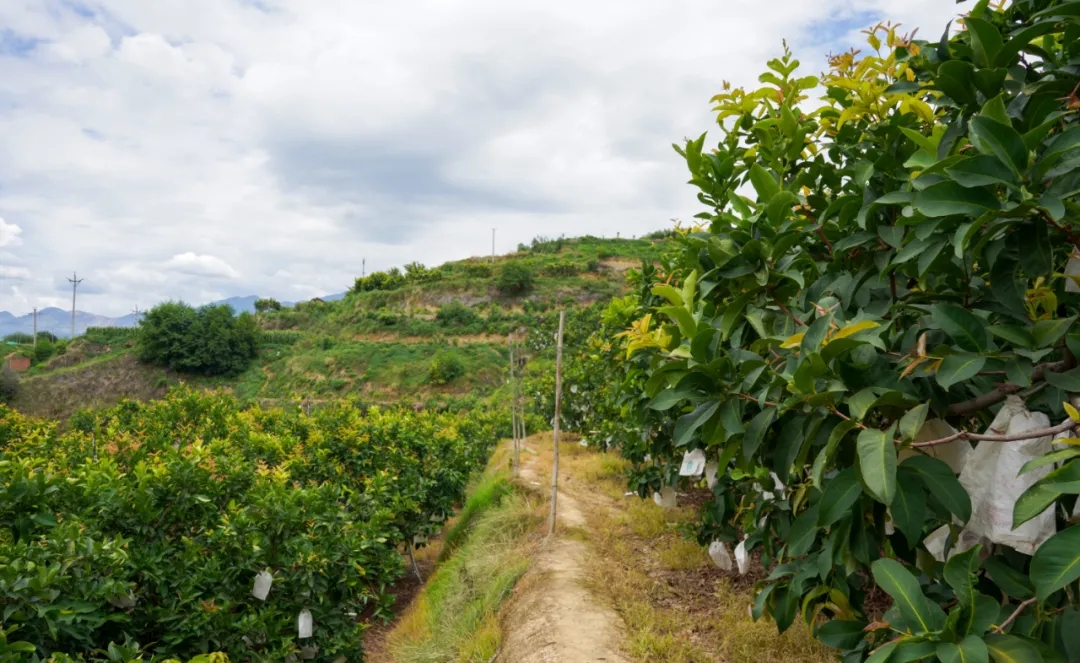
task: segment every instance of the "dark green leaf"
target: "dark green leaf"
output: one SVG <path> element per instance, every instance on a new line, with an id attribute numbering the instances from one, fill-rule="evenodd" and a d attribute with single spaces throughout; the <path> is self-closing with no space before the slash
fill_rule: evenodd
<path id="1" fill-rule="evenodd" d="M 757 414 L 750 422 L 747 426 L 743 439 L 743 457 L 749 459 L 753 457 L 762 442 L 765 433 L 774 420 L 776 412 L 776 407 L 769 407 Z"/>
<path id="2" fill-rule="evenodd" d="M 894 523 L 907 540 L 910 547 L 915 548 L 920 540 L 926 509 L 926 500 L 925 489 L 918 475 L 914 471 L 903 468 L 907 471 L 900 471 L 897 475 L 897 484 L 895 497 L 890 508 Z"/>
<path id="3" fill-rule="evenodd" d="M 901 437 L 904 441 L 909 441 L 914 439 L 925 422 L 927 414 L 929 410 L 929 403 L 923 403 L 908 411 L 901 419 L 899 425 L 899 430 Z"/>
<path id="4" fill-rule="evenodd" d="M 1080 577 L 1080 526 L 1074 525 L 1054 535 L 1037 549 L 1032 559 L 1030 570 L 1030 576 L 1040 600 L 1045 601 L 1051 594 Z"/>
<path id="5" fill-rule="evenodd" d="M 1051 385 L 1068 392 L 1080 392 L 1080 368 L 1076 368 L 1062 373 L 1048 372 L 1045 373 L 1045 379 Z"/>
<path id="6" fill-rule="evenodd" d="M 986 638 L 985 642 L 994 663 L 1043 663 L 1043 659 L 1032 645 L 1022 639 L 1009 635 L 993 635 Z"/>
<path id="7" fill-rule="evenodd" d="M 871 496 L 887 505 L 892 504 L 896 491 L 897 452 L 892 438 L 896 428 L 895 424 L 886 431 L 874 429 L 865 429 L 858 435 L 857 448 L 862 478 Z"/>
<path id="8" fill-rule="evenodd" d="M 962 353 L 955 353 L 945 357 L 936 375 L 937 381 L 943 388 L 948 389 L 955 384 L 971 378 L 978 374 L 983 368 L 987 360 L 984 356 Z"/>
<path id="9" fill-rule="evenodd" d="M 990 556 L 981 563 L 992 581 L 1000 588 L 1002 592 L 1015 599 L 1025 600 L 1034 596 L 1034 587 L 1027 576 L 1008 565 L 1003 558 L 996 556 Z"/>
<path id="10" fill-rule="evenodd" d="M 927 633 L 939 630 L 944 626 L 946 615 L 938 605 L 924 595 L 916 578 L 902 565 L 893 559 L 883 558 L 875 561 L 871 566 L 873 577 L 877 584 L 894 600 L 894 604 L 899 610 L 904 619 L 916 629 L 916 633 Z"/>
<path id="11" fill-rule="evenodd" d="M 868 625 L 865 621 L 850 621 L 835 619 L 822 624 L 815 633 L 815 637 L 827 646 L 841 650 L 852 649 L 865 638 L 864 628 Z"/>
<path id="12" fill-rule="evenodd" d="M 849 515 L 851 507 L 855 504 L 861 492 L 861 488 L 854 467 L 848 467 L 839 473 L 826 484 L 820 502 L 818 525 L 822 527 L 830 527 L 846 515 Z"/>
<path id="13" fill-rule="evenodd" d="M 1033 279 L 1038 276 L 1049 276 L 1052 268 L 1052 254 L 1048 234 L 1047 225 L 1043 219 L 1037 218 L 1030 224 L 1025 224 L 1018 229 L 1015 234 L 1019 251 L 1020 262 L 1029 277 Z"/>
<path id="14" fill-rule="evenodd" d="M 963 160 L 945 170 L 949 176 L 964 187 L 978 187 L 992 185 L 1004 184 L 1016 186 L 1017 182 L 1016 175 L 997 158 L 989 155 L 979 155 Z"/>
<path id="15" fill-rule="evenodd" d="M 977 545 L 969 550 L 951 555 L 946 562 L 943 573 L 943 578 L 956 594 L 959 604 L 964 608 L 973 606 L 975 599 L 974 575 L 979 567 L 979 554 L 981 550 L 981 545 Z"/>
<path id="16" fill-rule="evenodd" d="M 971 516 L 971 503 L 969 495 L 959 482 L 951 468 L 944 461 L 922 454 L 918 454 L 907 458 L 900 467 L 910 467 L 920 474 L 927 488 L 943 506 L 959 519 L 966 522 Z"/>
<path id="17" fill-rule="evenodd" d="M 1029 349 L 1034 348 L 1034 340 L 1031 334 L 1027 329 L 1014 325 L 992 325 L 986 328 L 991 334 L 1008 342 L 1021 347 Z"/>
<path id="18" fill-rule="evenodd" d="M 807 553 L 815 540 L 818 527 L 819 507 L 820 503 L 810 506 L 794 521 L 788 535 L 787 543 L 789 557 L 801 557 Z"/>
<path id="19" fill-rule="evenodd" d="M 1003 39 L 996 26 L 985 20 L 968 16 L 965 19 L 975 62 L 979 67 L 989 67 L 993 65 L 1003 45 Z"/>
<path id="20" fill-rule="evenodd" d="M 874 652 L 870 657 L 866 659 L 865 663 L 887 663 L 895 651 L 899 647 L 899 643 L 896 639 L 883 645 Z"/>
<path id="21" fill-rule="evenodd" d="M 1035 323 L 1032 330 L 1032 334 L 1036 347 L 1040 348 L 1053 347 L 1068 332 L 1071 326 L 1076 321 L 1076 316 L 1072 316 L 1067 318 L 1061 318 L 1049 320 L 1041 320 Z"/>
<path id="22" fill-rule="evenodd" d="M 915 210 L 930 218 L 954 215 L 979 216 L 986 212 L 1000 210 L 1001 206 L 996 196 L 986 188 L 968 188 L 952 180 L 941 182 L 928 187 L 918 193 L 912 205 Z"/>
<path id="23" fill-rule="evenodd" d="M 958 644 L 946 643 L 937 644 L 936 654 L 941 663 L 989 663 L 989 655 L 987 647 L 981 637 L 969 635 Z"/>
<path id="24" fill-rule="evenodd" d="M 811 475 L 814 486 L 821 488 L 822 476 L 828 464 L 832 459 L 839 444 L 845 435 L 858 426 L 857 422 L 846 420 L 838 423 L 831 431 L 829 437 L 825 446 L 815 459 L 812 469 Z"/>
<path id="25" fill-rule="evenodd" d="M 1080 447 L 1073 446 L 1060 450 L 1051 452 L 1027 462 L 1021 468 L 1018 475 L 1021 475 L 1039 468 L 1061 462 L 1064 462 L 1080 456 Z"/>
<path id="26" fill-rule="evenodd" d="M 976 316 L 966 309 L 954 304 L 945 303 L 936 305 L 932 310 L 932 319 L 942 330 L 952 338 L 956 345 L 966 351 L 978 353 L 987 350 L 986 321 Z"/>
<path id="27" fill-rule="evenodd" d="M 715 414 L 720 405 L 720 401 L 709 401 L 699 405 L 691 412 L 680 417 L 676 422 L 674 433 L 674 440 L 677 446 L 685 446 L 690 442 L 692 434 Z"/>
<path id="28" fill-rule="evenodd" d="M 976 148 L 983 154 L 992 155 L 996 157 L 1016 174 L 1022 174 L 1026 172 L 1028 164 L 1028 152 L 1022 136 L 1009 125 L 1003 124 L 985 116 L 977 116 L 971 120 L 969 127 L 969 135 Z"/>
<path id="29" fill-rule="evenodd" d="M 752 184 L 757 193 L 760 202 L 766 203 L 779 193 L 780 187 L 773 174 L 755 162 L 751 167 L 749 173 Z"/>
<path id="30" fill-rule="evenodd" d="M 974 84 L 975 68 L 971 63 L 958 60 L 950 60 L 941 64 L 934 79 L 934 87 L 941 91 L 958 104 L 963 105 L 973 104 L 976 100 L 976 92 Z M 939 157 L 943 156 L 939 152 Z"/>

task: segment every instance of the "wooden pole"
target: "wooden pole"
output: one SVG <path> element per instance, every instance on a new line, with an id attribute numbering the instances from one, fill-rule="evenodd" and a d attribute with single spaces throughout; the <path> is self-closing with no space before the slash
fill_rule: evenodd
<path id="1" fill-rule="evenodd" d="M 549 527 L 549 535 L 554 533 L 556 520 L 559 465 L 559 443 L 562 377 L 561 373 L 562 365 L 562 357 L 565 311 L 560 311 L 557 341 L 556 374 L 553 431 L 553 460 L 551 505 Z"/>
<path id="2" fill-rule="evenodd" d="M 513 451 L 512 468 L 515 476 L 518 476 L 519 460 L 519 447 L 516 390 L 514 347 L 512 334 L 508 334 L 508 338 L 510 369 L 509 373 L 511 393 L 510 398 L 512 425 Z"/>

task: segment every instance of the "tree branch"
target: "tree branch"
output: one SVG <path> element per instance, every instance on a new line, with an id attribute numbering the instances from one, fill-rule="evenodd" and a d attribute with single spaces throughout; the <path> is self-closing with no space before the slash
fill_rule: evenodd
<path id="1" fill-rule="evenodd" d="M 1079 424 L 1070 418 L 1053 427 L 1028 431 L 1020 433 L 1005 435 L 980 434 L 967 431 L 962 431 L 946 437 L 930 441 L 913 443 L 912 447 L 929 447 L 948 443 L 960 439 L 993 442 L 1010 442 L 1030 440 L 1048 436 L 1052 436 L 1075 427 Z"/>
<path id="2" fill-rule="evenodd" d="M 1000 625 L 994 629 L 995 633 L 1001 633 L 1017 619 L 1021 612 L 1031 605 L 1038 601 L 1036 596 L 1021 603 L 1009 617 Z"/>
<path id="3" fill-rule="evenodd" d="M 987 408 L 1004 400 L 1010 395 L 1022 391 L 1024 387 L 1011 383 L 1005 383 L 991 391 L 968 400 L 951 405 L 946 412 L 946 416 L 956 416 L 969 414 Z M 1044 381 L 1046 374 L 1067 371 L 1077 366 L 1077 360 L 1067 349 L 1063 360 L 1056 362 L 1049 362 L 1036 366 L 1031 376 L 1032 383 Z"/>

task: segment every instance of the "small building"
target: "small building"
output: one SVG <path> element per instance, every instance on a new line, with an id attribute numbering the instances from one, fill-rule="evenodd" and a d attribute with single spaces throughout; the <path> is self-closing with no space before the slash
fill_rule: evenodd
<path id="1" fill-rule="evenodd" d="M 17 372 L 22 372 L 28 370 L 31 364 L 31 360 L 29 357 L 19 356 L 13 354 L 8 356 L 7 365 L 13 370 Z"/>

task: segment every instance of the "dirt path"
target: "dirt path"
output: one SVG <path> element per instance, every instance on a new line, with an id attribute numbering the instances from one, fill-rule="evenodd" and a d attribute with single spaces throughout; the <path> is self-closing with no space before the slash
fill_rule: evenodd
<path id="1" fill-rule="evenodd" d="M 577 499 L 561 491 L 558 496 L 558 525 L 554 537 L 545 542 L 529 573 L 519 584 L 524 589 L 515 598 L 509 610 L 504 626 L 504 642 L 497 662 L 502 663 L 581 663 L 600 661 L 611 663 L 628 663 L 628 659 L 619 651 L 623 627 L 620 617 L 610 608 L 599 603 L 585 587 L 586 561 L 590 551 L 585 543 L 569 535 L 567 528 L 586 528 L 586 520 Z M 536 460 L 531 454 L 524 454 L 521 475 L 523 481 L 539 485 L 538 476 L 532 466 Z"/>

